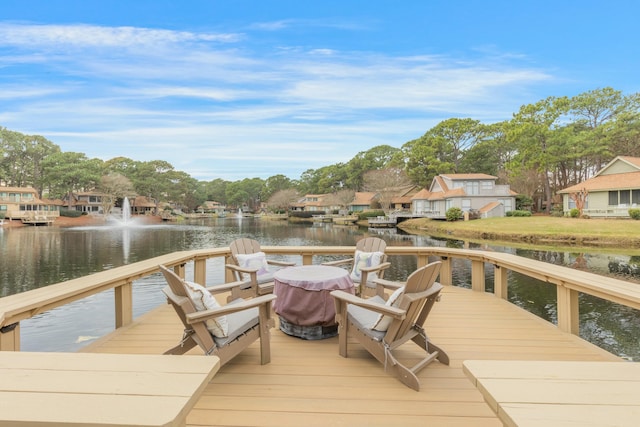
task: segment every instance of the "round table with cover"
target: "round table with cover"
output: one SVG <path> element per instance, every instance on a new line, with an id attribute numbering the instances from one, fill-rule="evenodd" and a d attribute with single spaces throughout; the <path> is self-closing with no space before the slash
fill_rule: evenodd
<path id="1" fill-rule="evenodd" d="M 347 270 L 339 267 L 316 265 L 305 265 L 303 266 L 289 267 L 277 271 L 274 275 L 275 286 L 274 293 L 278 296 L 274 303 L 274 309 L 280 318 L 280 329 L 286 334 L 309 340 L 328 338 L 337 335 L 337 325 L 335 321 L 335 307 L 333 299 L 329 293 L 334 290 L 341 290 L 355 294 L 355 286 Z"/>

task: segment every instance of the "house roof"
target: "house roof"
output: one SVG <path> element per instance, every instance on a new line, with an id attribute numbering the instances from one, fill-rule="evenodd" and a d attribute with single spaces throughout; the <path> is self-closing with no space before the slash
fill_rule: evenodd
<path id="1" fill-rule="evenodd" d="M 155 208 L 156 206 L 155 202 L 147 197 L 145 196 L 137 196 L 131 201 L 131 205 L 135 207 L 151 207 Z"/>
<path id="2" fill-rule="evenodd" d="M 636 189 L 640 188 L 640 170 L 637 172 L 633 172 L 605 175 L 599 175 L 575 185 L 571 186 L 559 191 L 558 194 L 564 194 L 573 193 L 585 189 L 590 192 L 595 191 L 603 191 L 625 189 Z"/>
<path id="3" fill-rule="evenodd" d="M 109 194 L 102 192 L 92 191 L 88 191 L 90 192 L 81 192 L 73 193 L 77 196 L 109 196 Z"/>
<path id="4" fill-rule="evenodd" d="M 41 200 L 45 203 L 50 205 L 63 206 L 63 201 L 60 199 L 52 199 L 44 198 Z"/>
<path id="5" fill-rule="evenodd" d="M 443 187 L 448 189 L 445 191 L 438 191 L 432 192 L 428 190 L 424 189 L 412 196 L 410 200 L 442 200 L 451 197 L 456 197 L 463 196 L 466 194 L 463 188 L 459 188 L 450 190 L 445 186 Z"/>
<path id="6" fill-rule="evenodd" d="M 640 157 L 622 156 L 618 156 L 617 158 L 627 162 L 639 168 L 640 170 Z"/>
<path id="7" fill-rule="evenodd" d="M 498 177 L 481 173 L 467 173 L 465 174 L 441 174 L 441 176 L 447 179 L 453 180 L 486 179 L 496 180 Z"/>
<path id="8" fill-rule="evenodd" d="M 606 165 L 591 178 L 572 186 L 568 187 L 557 192 L 559 194 L 568 194 L 583 190 L 592 191 L 602 191 L 626 189 L 636 189 L 640 188 L 640 157 L 618 156 Z M 612 169 L 611 166 L 621 162 L 630 166 L 629 171 L 620 172 L 621 168 Z M 618 173 L 609 173 L 613 171 Z"/>
<path id="9" fill-rule="evenodd" d="M 401 196 L 397 197 L 393 197 L 391 201 L 395 204 L 410 204 L 412 199 L 412 197 L 410 196 Z"/>
<path id="10" fill-rule="evenodd" d="M 352 205 L 369 205 L 376 195 L 376 193 L 372 192 L 356 192 L 355 195 L 354 200 L 349 204 Z"/>
<path id="11" fill-rule="evenodd" d="M 0 191 L 7 192 L 12 192 L 31 193 L 37 193 L 37 191 L 32 187 L 10 187 L 0 186 Z"/>
<path id="12" fill-rule="evenodd" d="M 621 163 L 627 165 L 629 170 L 623 171 L 618 170 L 617 173 L 623 173 L 630 172 L 634 170 L 640 170 L 640 158 L 636 157 L 626 156 L 617 156 L 593 176 L 595 177 L 607 174 L 613 174 L 609 170 L 615 165 Z"/>
<path id="13" fill-rule="evenodd" d="M 499 201 L 493 201 L 495 202 L 491 202 L 484 206 L 478 210 L 482 213 L 486 213 L 489 212 L 501 204 Z"/>
<path id="14" fill-rule="evenodd" d="M 414 200 L 423 200 L 428 199 L 431 194 L 426 188 L 424 188 L 414 195 L 413 195 L 411 199 Z"/>

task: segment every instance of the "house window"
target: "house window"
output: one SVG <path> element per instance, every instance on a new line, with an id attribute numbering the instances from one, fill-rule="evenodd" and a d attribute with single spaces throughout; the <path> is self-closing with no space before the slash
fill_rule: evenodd
<path id="1" fill-rule="evenodd" d="M 8 210 L 7 205 L 0 205 L 0 211 L 6 211 Z"/>
<path id="2" fill-rule="evenodd" d="M 568 200 L 568 209 L 570 210 L 576 208 L 576 204 L 574 199 L 570 198 Z M 588 197 L 589 196 L 587 196 L 584 201 L 584 205 L 583 207 L 584 209 L 588 209 L 589 208 Z"/>
<path id="3" fill-rule="evenodd" d="M 514 199 L 509 198 L 505 198 L 503 199 L 499 199 L 499 202 L 503 204 L 504 208 L 504 212 L 508 212 L 513 210 L 512 200 Z"/>
<path id="4" fill-rule="evenodd" d="M 620 199 L 619 202 L 621 204 L 629 205 L 630 203 L 631 198 L 630 197 L 631 193 L 630 190 L 621 190 L 619 196 Z"/>
<path id="5" fill-rule="evenodd" d="M 471 209 L 471 199 L 462 199 L 461 202 L 461 208 L 463 211 L 467 211 Z"/>
<path id="6" fill-rule="evenodd" d="M 609 206 L 629 205 L 632 203 L 640 203 L 640 190 L 620 190 L 618 191 L 609 191 Z M 636 199 L 638 201 L 632 201 Z"/>
<path id="7" fill-rule="evenodd" d="M 90 196 L 89 198 L 89 202 L 92 203 L 99 203 L 100 201 L 98 196 Z"/>
<path id="8" fill-rule="evenodd" d="M 477 181 L 469 181 L 465 182 L 465 191 L 467 195 L 478 195 L 479 193 L 479 182 Z"/>
<path id="9" fill-rule="evenodd" d="M 481 189 L 484 190 L 491 190 L 493 187 L 493 181 L 481 181 Z"/>

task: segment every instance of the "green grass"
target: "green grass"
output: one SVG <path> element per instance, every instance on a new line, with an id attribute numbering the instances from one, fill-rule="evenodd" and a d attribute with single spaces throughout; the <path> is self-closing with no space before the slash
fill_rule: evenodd
<path id="1" fill-rule="evenodd" d="M 534 216 L 530 217 L 510 217 L 451 222 L 422 219 L 415 219 L 401 223 L 401 227 L 412 231 L 417 230 L 438 236 L 463 238 L 473 240 L 484 240 L 514 242 L 523 242 L 531 244 L 582 246 L 588 247 L 631 248 L 640 248 L 640 221 L 625 219 L 583 219 L 543 216 Z"/>

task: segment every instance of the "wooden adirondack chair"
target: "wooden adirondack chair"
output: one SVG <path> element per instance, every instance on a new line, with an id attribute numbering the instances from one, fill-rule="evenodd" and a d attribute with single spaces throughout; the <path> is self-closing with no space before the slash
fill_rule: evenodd
<path id="1" fill-rule="evenodd" d="M 226 268 L 232 271 L 237 281 L 245 281 L 249 280 L 250 284 L 233 289 L 229 300 L 240 298 L 246 298 L 273 293 L 274 286 L 273 273 L 276 269 L 295 265 L 295 263 L 267 259 L 265 254 L 261 250 L 259 242 L 255 240 L 246 238 L 241 238 L 233 241 L 229 246 L 231 252 L 231 256 L 226 264 Z"/>
<path id="2" fill-rule="evenodd" d="M 356 242 L 356 249 L 354 257 L 335 261 L 326 262 L 322 265 L 337 266 L 345 266 L 351 269 L 351 278 L 357 286 L 357 293 L 361 296 L 370 296 L 377 295 L 383 298 L 386 298 L 383 287 L 378 287 L 374 281 L 378 278 L 382 279 L 384 275 L 384 271 L 392 265 L 387 260 L 387 256 L 384 252 L 386 248 L 386 242 L 382 239 L 375 237 L 367 237 Z"/>
<path id="3" fill-rule="evenodd" d="M 270 328 L 274 327 L 274 320 L 271 316 L 272 308 L 272 301 L 276 299 L 276 295 L 266 295 L 246 300 L 238 299 L 222 307 L 198 310 L 198 301 L 193 299 L 193 285 L 181 278 L 173 271 L 160 264 L 159 267 L 168 284 L 163 291 L 185 326 L 183 337 L 179 344 L 168 350 L 163 354 L 181 355 L 198 345 L 208 355 L 215 355 L 219 357 L 222 366 L 255 341 L 260 339 L 261 364 L 266 364 L 270 362 Z M 227 327 L 226 336 L 220 337 L 212 335 L 210 322 L 215 320 L 217 326 L 224 318 L 224 323 Z M 236 282 L 207 288 L 210 293 L 226 292 L 240 284 Z"/>
<path id="4" fill-rule="evenodd" d="M 417 373 L 434 360 L 449 365 L 449 358 L 442 350 L 429 341 L 423 327 L 431 308 L 438 298 L 442 285 L 435 282 L 442 262 L 438 261 L 418 269 L 409 276 L 405 284 L 397 289 L 386 302 L 378 296 L 371 298 L 363 299 L 342 291 L 333 291 L 336 307 L 336 319 L 339 324 L 339 355 L 347 357 L 348 336 L 354 338 L 382 364 L 387 372 L 396 376 L 402 383 L 419 392 L 420 384 Z M 409 341 L 413 341 L 424 352 L 424 357 L 411 367 L 405 365 L 396 357 L 395 350 Z M 385 280 L 377 281 L 383 285 L 393 283 Z"/>

